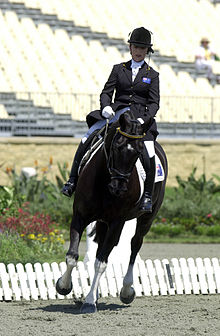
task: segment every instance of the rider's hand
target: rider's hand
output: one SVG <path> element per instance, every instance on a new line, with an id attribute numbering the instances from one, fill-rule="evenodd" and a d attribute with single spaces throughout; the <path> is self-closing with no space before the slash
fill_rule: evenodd
<path id="1" fill-rule="evenodd" d="M 107 106 L 103 108 L 102 112 L 102 116 L 107 119 L 108 119 L 114 116 L 115 114 L 115 113 L 111 107 L 112 106 Z"/>

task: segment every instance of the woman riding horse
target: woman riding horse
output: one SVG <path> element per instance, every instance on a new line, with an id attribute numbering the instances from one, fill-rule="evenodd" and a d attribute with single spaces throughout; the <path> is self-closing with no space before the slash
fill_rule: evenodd
<path id="1" fill-rule="evenodd" d="M 70 198 L 75 191 L 78 178 L 78 172 L 79 164 L 87 149 L 90 143 L 90 136 L 95 130 L 100 129 L 105 125 L 107 119 L 111 118 L 110 123 L 119 119 L 120 115 L 131 109 L 137 121 L 141 124 L 149 125 L 147 134 L 144 139 L 145 147 L 144 153 L 145 161 L 148 161 L 148 169 L 146 169 L 146 177 L 143 196 L 140 206 L 141 212 L 152 213 L 152 194 L 155 176 L 155 148 L 154 143 L 158 134 L 156 123 L 154 118 L 159 108 L 159 102 L 160 98 L 159 89 L 159 74 L 144 61 L 146 54 L 150 56 L 153 52 L 151 40 L 151 32 L 142 27 L 133 30 L 128 39 L 132 59 L 125 63 L 114 65 L 111 73 L 101 93 L 100 97 L 101 109 L 91 112 L 87 117 L 87 123 L 90 128 L 82 140 L 76 152 L 69 179 L 62 188 L 62 193 Z M 114 102 L 112 102 L 112 97 L 115 92 Z"/>
<path id="2" fill-rule="evenodd" d="M 95 240 L 98 244 L 95 263 L 95 273 L 92 281 L 90 290 L 81 309 L 81 313 L 94 313 L 97 309 L 98 291 L 99 281 L 107 266 L 109 256 L 113 248 L 118 244 L 121 234 L 125 222 L 133 218 L 137 218 L 136 230 L 131 242 L 131 251 L 129 263 L 120 294 L 120 298 L 123 303 L 128 304 L 134 300 L 135 295 L 135 291 L 133 287 L 133 270 L 136 257 L 142 245 L 144 237 L 149 230 L 154 219 L 162 203 L 164 195 L 167 173 L 167 163 L 166 156 L 161 146 L 155 141 L 156 154 L 159 158 L 164 170 L 164 179 L 156 183 L 154 188 L 152 213 L 143 212 L 139 209 L 142 190 L 142 179 L 139 179 L 138 171 L 136 164 L 143 150 L 145 133 L 147 129 L 147 125 L 139 123 L 134 116 L 131 110 L 122 114 L 119 119 L 118 124 L 114 123 L 111 128 L 107 127 L 104 135 L 104 139 L 99 141 L 90 158 L 84 166 L 79 176 L 74 199 L 73 210 L 73 215 L 70 228 L 70 244 L 66 256 L 66 261 L 67 267 L 65 272 L 58 280 L 56 284 L 56 289 L 59 294 L 66 295 L 70 293 L 72 289 L 72 269 L 77 266 L 77 261 L 79 257 L 79 244 L 83 233 L 85 229 L 91 222 L 96 221 L 95 234 L 96 232 Z"/>

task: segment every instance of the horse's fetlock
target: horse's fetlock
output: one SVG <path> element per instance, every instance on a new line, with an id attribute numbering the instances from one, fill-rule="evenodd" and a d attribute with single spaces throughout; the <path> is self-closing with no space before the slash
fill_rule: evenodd
<path id="1" fill-rule="evenodd" d="M 107 266 L 107 263 L 103 261 L 101 261 L 97 259 L 95 261 L 95 271 L 97 271 L 99 273 L 103 273 L 105 270 Z"/>
<path id="2" fill-rule="evenodd" d="M 78 258 L 79 256 L 77 255 L 75 256 L 67 254 L 66 257 L 66 264 L 69 266 L 75 267 L 77 263 Z"/>

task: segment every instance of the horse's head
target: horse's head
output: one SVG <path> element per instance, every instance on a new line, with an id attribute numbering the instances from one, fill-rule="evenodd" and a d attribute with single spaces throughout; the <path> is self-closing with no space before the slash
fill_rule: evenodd
<path id="1" fill-rule="evenodd" d="M 111 180 L 108 186 L 109 190 L 111 194 L 118 197 L 122 196 L 126 193 L 128 189 L 127 187 L 129 179 L 135 164 L 139 156 L 143 149 L 144 144 L 143 139 L 144 135 L 144 129 L 142 125 L 135 119 L 131 111 L 128 111 L 120 116 L 119 123 L 119 127 L 117 128 L 112 140 L 110 149 L 109 153 L 109 157 L 108 166 Z"/>

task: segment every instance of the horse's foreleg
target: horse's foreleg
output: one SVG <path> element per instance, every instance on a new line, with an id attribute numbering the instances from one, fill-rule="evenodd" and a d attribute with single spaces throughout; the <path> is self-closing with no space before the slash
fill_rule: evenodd
<path id="1" fill-rule="evenodd" d="M 82 233 L 84 229 L 84 227 L 80 225 L 81 221 L 79 221 L 74 217 L 71 224 L 70 233 L 70 245 L 68 251 L 66 255 L 66 262 L 67 268 L 64 274 L 58 280 L 56 284 L 56 289 L 58 293 L 62 295 L 66 295 L 70 293 L 72 289 L 72 285 L 71 276 L 73 268 L 76 267 L 78 258 L 79 257 L 78 248 Z"/>
<path id="2" fill-rule="evenodd" d="M 123 282 L 123 286 L 120 293 L 120 299 L 123 303 L 128 304 L 132 302 L 134 300 L 135 296 L 135 291 L 133 287 L 132 288 L 133 282 L 133 270 L 135 261 L 138 253 L 143 243 L 143 239 L 145 235 L 148 231 L 150 227 L 150 223 L 146 225 L 144 221 L 142 222 L 139 218 L 138 221 L 135 234 L 131 241 L 131 254 L 127 272 L 124 278 Z"/>
<path id="3" fill-rule="evenodd" d="M 57 281 L 56 286 L 56 290 L 59 294 L 64 295 L 68 295 L 72 290 L 72 285 L 71 276 L 73 268 L 76 266 L 76 260 L 73 258 L 67 255 L 66 260 L 67 268 L 65 272 Z"/>
<path id="4" fill-rule="evenodd" d="M 107 263 L 99 261 L 97 258 L 95 261 L 95 273 L 91 287 L 91 288 L 87 296 L 86 297 L 85 302 L 81 308 L 81 313 L 95 313 L 97 310 L 96 303 L 98 299 L 98 287 L 101 276 L 104 272 L 106 270 L 107 264 Z"/>
<path id="5" fill-rule="evenodd" d="M 108 230 L 106 230 L 106 227 L 98 233 L 97 230 L 98 238 L 97 236 L 98 242 L 98 248 L 95 263 L 95 273 L 90 291 L 87 296 L 81 310 L 82 313 L 93 313 L 97 311 L 96 303 L 98 298 L 98 291 L 97 291 L 100 279 L 105 270 L 106 270 L 108 258 L 113 248 L 113 247 L 117 245 L 119 240 L 124 223 L 123 221 L 116 221 L 111 223 Z"/>
<path id="6" fill-rule="evenodd" d="M 128 269 L 123 281 L 123 286 L 120 293 L 120 299 L 123 303 L 128 304 L 129 304 L 134 300 L 135 296 L 135 291 L 133 287 L 132 288 L 133 282 L 133 270 L 134 264 L 129 263 Z"/>

